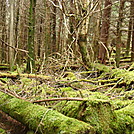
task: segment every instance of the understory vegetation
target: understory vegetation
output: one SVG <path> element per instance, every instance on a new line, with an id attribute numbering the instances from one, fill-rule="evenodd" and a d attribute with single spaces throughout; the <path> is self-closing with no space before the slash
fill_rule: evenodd
<path id="1" fill-rule="evenodd" d="M 134 134 L 134 0 L 1 0 L 0 5 L 0 134 L 85 134 Z"/>
<path id="2" fill-rule="evenodd" d="M 51 72 L 47 72 L 47 66 L 44 70 L 45 74 L 28 74 L 22 73 L 20 67 L 14 72 L 1 72 L 0 75 L 1 86 L 0 91 L 14 98 L 23 100 L 30 103 L 35 105 L 34 113 L 30 112 L 31 114 L 28 120 L 34 118 L 35 118 L 35 114 L 39 115 L 40 108 L 36 107 L 36 105 L 40 105 L 50 110 L 58 111 L 64 115 L 78 120 L 90 125 L 94 129 L 89 133 L 98 133 L 100 134 L 105 133 L 130 134 L 134 132 L 134 90 L 133 86 L 134 80 L 134 75 L 133 70 L 129 70 L 132 66 L 126 69 L 126 65 L 122 64 L 121 69 L 114 68 L 113 66 L 107 66 L 99 64 L 94 64 L 92 69 L 88 68 L 88 70 L 84 65 L 76 64 L 71 65 L 67 66 L 59 66 L 61 65 L 54 66 L 49 65 Z M 38 130 L 39 124 L 42 123 L 42 120 L 33 127 L 19 119 L 24 125 L 28 125 L 29 129 L 33 129 L 33 133 L 35 132 L 44 133 Z M 15 118 L 17 117 L 13 115 L 10 108 L 10 112 L 4 111 Z M 24 106 L 20 104 L 16 104 L 21 106 L 20 113 Z M 47 129 L 51 129 L 52 126 L 47 125 Z M 1 106 L 3 102 L 1 99 Z M 18 100 L 14 100 L 15 103 Z"/>

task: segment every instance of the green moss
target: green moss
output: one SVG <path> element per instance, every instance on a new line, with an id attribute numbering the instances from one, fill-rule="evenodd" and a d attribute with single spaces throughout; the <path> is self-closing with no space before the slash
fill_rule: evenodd
<path id="1" fill-rule="evenodd" d="M 134 118 L 134 102 L 125 107 L 117 111 L 117 113 L 120 112 L 118 113 L 122 113 L 130 116 Z"/>
<path id="2" fill-rule="evenodd" d="M 115 133 L 120 134 L 125 134 L 123 133 L 127 134 L 131 134 L 133 132 L 134 128 L 134 103 L 131 104 L 119 110 L 116 110 L 115 112 L 117 116 L 117 121 L 113 123 L 113 128 Z"/>
<path id="3" fill-rule="evenodd" d="M 125 70 L 121 69 L 113 69 L 112 72 L 112 76 L 114 76 L 118 77 L 123 78 L 123 81 L 126 82 L 127 86 L 128 85 L 133 81 L 134 81 L 134 72 L 132 71 Z"/>
<path id="4" fill-rule="evenodd" d="M 73 102 L 61 102 L 56 105 L 57 106 L 56 109 L 65 115 L 71 117 L 81 120 L 92 125 L 96 130 L 98 134 L 113 133 L 113 130 L 111 129 L 111 125 L 115 117 L 115 116 L 112 110 L 111 111 L 111 106 L 109 102 L 110 101 L 99 99 L 91 99 L 90 97 L 89 101 L 85 102 L 77 102 L 79 101 Z"/>
<path id="5" fill-rule="evenodd" d="M 97 63 L 93 64 L 95 63 L 92 63 L 92 67 L 96 67 L 95 68 L 104 72 L 109 72 L 109 74 L 112 70 L 112 68 L 110 68 L 102 64 Z"/>
<path id="6" fill-rule="evenodd" d="M 6 134 L 6 131 L 4 129 L 0 128 L 0 134 Z"/>
<path id="7" fill-rule="evenodd" d="M 25 134 L 35 134 L 35 132 L 31 130 L 30 130 Z"/>
<path id="8" fill-rule="evenodd" d="M 26 78 L 21 78 L 21 81 L 24 83 L 31 83 L 32 81 L 32 79 Z"/>
<path id="9" fill-rule="evenodd" d="M 29 102 L 15 98 L 9 96 L 0 92 L 0 98 L 1 96 L 0 103 L 0 109 L 5 112 L 9 114 L 12 117 L 16 119 L 22 123 L 26 125 L 31 129 L 35 131 L 36 129 L 39 133 L 50 134 L 85 134 L 89 133 L 93 134 L 94 132 L 93 126 L 92 128 L 91 125 L 90 125 L 81 121 L 79 121 L 75 119 L 67 117 L 61 114 L 56 111 L 50 110 L 52 109 L 47 109 L 41 106 L 32 104 Z M 3 101 L 5 102 L 3 105 Z"/>
<path id="10" fill-rule="evenodd" d="M 62 87 L 64 88 L 59 88 L 59 89 L 61 92 L 72 91 L 72 88 L 70 87 Z"/>
<path id="11" fill-rule="evenodd" d="M 134 100 L 126 100 L 114 99 L 116 100 L 111 100 L 111 103 L 113 107 L 113 109 L 116 109 L 117 110 L 125 107 L 129 105 L 130 104 L 134 103 Z"/>
<path id="12" fill-rule="evenodd" d="M 113 122 L 113 131 L 118 134 L 132 134 L 130 133 L 134 130 L 134 126 L 131 124 L 134 124 L 134 123 L 133 119 L 129 116 L 127 116 L 124 114 L 119 114 L 118 113 L 116 122 Z"/>
<path id="13" fill-rule="evenodd" d="M 108 101 L 110 100 L 109 97 L 102 93 L 98 92 L 90 92 L 88 91 L 89 96 L 88 99 L 90 100 L 91 99 L 95 100 L 98 99 Z"/>
<path id="14" fill-rule="evenodd" d="M 89 80 L 86 81 L 85 79 L 83 83 L 82 79 L 80 80 L 79 80 L 80 81 L 76 82 L 71 83 L 71 87 L 74 88 L 83 90 L 84 89 L 89 89 L 90 91 L 90 89 L 95 87 L 92 83 L 91 85 L 92 81 L 87 81 Z"/>
<path id="15" fill-rule="evenodd" d="M 64 77 L 66 79 L 68 79 L 75 80 L 76 78 L 75 74 L 72 72 L 65 72 Z"/>

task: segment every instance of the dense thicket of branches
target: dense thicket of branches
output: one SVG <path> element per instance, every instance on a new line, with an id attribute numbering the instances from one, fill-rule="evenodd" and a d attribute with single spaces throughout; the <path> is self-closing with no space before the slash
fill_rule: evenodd
<path id="1" fill-rule="evenodd" d="M 123 56 L 131 56 L 131 61 L 133 61 L 133 46 L 134 42 L 133 33 L 133 1 L 129 1 L 125 0 L 121 1 L 116 0 L 112 1 L 108 0 L 107 1 L 103 0 L 102 1 L 94 0 L 62 0 L 64 1 L 56 0 L 36 0 L 38 1 L 30 0 L 17 0 L 11 1 L 1 0 L 0 9 L 1 18 L 0 19 L 0 63 L 10 63 L 10 70 L 13 70 L 13 66 L 17 64 L 20 65 L 23 63 L 27 63 L 27 69 L 30 72 L 34 72 L 37 67 L 39 63 L 38 71 L 42 69 L 46 62 L 51 60 L 55 58 L 59 60 L 64 63 L 69 63 L 74 61 L 79 58 L 80 61 L 85 53 L 90 61 L 95 62 L 99 59 L 101 63 L 106 63 L 107 59 L 112 62 L 114 62 L 114 56 L 112 52 L 115 51 L 115 45 L 116 47 L 116 64 L 118 67 L 123 53 Z M 78 38 L 83 36 L 82 41 Z M 80 44 L 78 42 L 82 42 L 82 45 Z M 84 45 L 84 48 L 81 47 Z"/>

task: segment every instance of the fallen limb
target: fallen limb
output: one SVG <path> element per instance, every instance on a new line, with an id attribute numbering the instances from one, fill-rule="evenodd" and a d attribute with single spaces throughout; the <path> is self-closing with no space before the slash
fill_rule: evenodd
<path id="1" fill-rule="evenodd" d="M 56 111 L 49 109 L 43 107 L 38 105 L 33 104 L 24 100 L 22 100 L 0 92 L 0 109 L 4 112 L 8 114 L 15 119 L 19 121 L 23 124 L 29 127 L 29 129 L 33 130 L 39 133 L 48 134 L 93 134 L 95 133 L 93 127 L 90 126 L 90 124 L 85 123 L 81 121 L 75 120 L 77 119 L 70 118 Z"/>
<path id="2" fill-rule="evenodd" d="M 37 103 L 51 101 L 87 101 L 85 99 L 81 98 L 52 98 L 50 99 L 46 99 L 33 101 L 33 103 Z"/>
<path id="3" fill-rule="evenodd" d="M 44 80 L 49 80 L 53 78 L 49 76 L 40 75 L 34 74 L 28 74 L 14 73 L 4 73 L 0 72 L 0 78 L 12 78 L 16 79 L 20 77 L 34 78 Z"/>

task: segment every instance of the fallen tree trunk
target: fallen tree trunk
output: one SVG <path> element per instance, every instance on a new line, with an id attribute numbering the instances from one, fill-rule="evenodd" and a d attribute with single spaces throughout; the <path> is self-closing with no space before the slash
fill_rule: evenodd
<path id="1" fill-rule="evenodd" d="M 89 101 L 82 102 L 80 101 L 76 101 L 60 102 L 55 106 L 56 110 L 69 117 L 75 118 L 81 120 L 90 124 L 96 129 L 97 134 L 102 134 L 113 133 L 113 128 L 112 122 L 116 122 L 116 117 L 113 112 L 112 109 L 110 102 L 108 100 L 98 99 L 96 98 L 100 95 L 97 96 L 93 95 L 89 97 Z M 101 94 L 100 96 L 101 97 Z"/>
<path id="2" fill-rule="evenodd" d="M 94 129 L 91 125 L 81 121 L 79 121 L 76 119 L 70 118 L 56 111 L 49 109 L 43 107 L 38 105 L 33 104 L 24 100 L 22 100 L 0 92 L 0 109 L 4 112 L 8 114 L 15 119 L 19 121 L 23 124 L 29 127 L 29 129 L 30 129 L 42 134 L 95 134 Z"/>
<path id="3" fill-rule="evenodd" d="M 127 134 L 127 133 L 129 134 L 133 132 L 134 128 L 134 103 L 132 102 L 129 104 L 118 110 L 113 110 L 113 104 L 108 100 L 103 100 L 101 94 L 100 97 L 102 99 L 96 99 L 99 98 L 99 95 L 93 95 L 89 97 L 89 101 L 82 102 L 80 101 L 72 102 L 74 101 L 63 102 L 63 101 L 58 103 L 55 107 L 57 110 L 58 111 L 67 116 L 70 117 L 78 119 L 90 124 L 95 128 L 97 134 Z M 115 99 L 114 101 L 116 101 Z"/>

